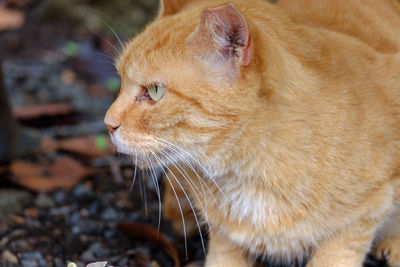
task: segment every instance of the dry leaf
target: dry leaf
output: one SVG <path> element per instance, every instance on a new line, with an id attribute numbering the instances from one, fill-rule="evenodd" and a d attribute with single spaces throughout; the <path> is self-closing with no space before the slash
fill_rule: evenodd
<path id="1" fill-rule="evenodd" d="M 33 191 L 42 192 L 52 191 L 59 188 L 63 188 L 68 189 L 73 187 L 83 178 L 90 174 L 90 171 L 84 167 L 79 162 L 67 157 L 63 157 L 58 160 L 49 166 L 42 166 L 40 165 L 22 161 L 16 161 L 12 163 L 10 168 L 14 175 L 15 182 Z"/>
<path id="2" fill-rule="evenodd" d="M 164 235 L 155 229 L 149 226 L 135 223 L 118 223 L 118 229 L 132 238 L 135 239 L 156 245 L 163 249 L 173 259 L 175 263 L 174 267 L 180 267 L 179 259 L 179 255 L 177 251 L 173 245 L 168 240 Z"/>
<path id="3" fill-rule="evenodd" d="M 25 18 L 23 13 L 19 11 L 14 10 L 1 6 L 0 7 L 0 31 L 6 30 L 17 29 L 21 27 L 23 25 Z"/>
<path id="4" fill-rule="evenodd" d="M 49 116 L 64 115 L 69 114 L 73 112 L 73 110 L 70 104 L 62 103 L 56 103 L 52 104 L 47 104 L 27 106 L 20 107 L 14 108 L 13 113 L 14 115 L 17 119 L 26 120 L 38 118 L 44 116 Z"/>
<path id="5" fill-rule="evenodd" d="M 56 145 L 57 149 L 91 157 L 101 157 L 106 156 L 114 152 L 114 148 L 111 142 L 107 136 L 100 135 L 94 136 L 78 137 L 66 139 L 58 141 Z"/>

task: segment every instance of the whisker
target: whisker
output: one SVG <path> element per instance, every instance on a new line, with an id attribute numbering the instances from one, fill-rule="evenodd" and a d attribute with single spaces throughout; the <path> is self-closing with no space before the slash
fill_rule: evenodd
<path id="1" fill-rule="evenodd" d="M 184 153 L 192 159 L 199 165 L 205 173 L 215 185 L 227 201 L 229 201 L 228 197 L 225 194 L 216 182 L 214 178 L 211 176 L 207 170 L 198 160 L 185 150 L 176 145 L 169 142 L 161 138 L 159 138 L 162 142 L 166 143 L 174 147 L 175 147 Z"/>
<path id="2" fill-rule="evenodd" d="M 148 207 L 147 192 L 147 187 L 145 181 L 143 177 L 141 177 L 141 182 L 143 185 L 144 202 L 145 213 L 147 217 L 149 216 Z"/>
<path id="3" fill-rule="evenodd" d="M 141 169 L 141 173 L 138 177 L 139 181 L 139 188 L 141 200 L 143 210 L 144 208 L 145 210 L 144 198 L 143 191 L 142 178 L 144 174 L 143 175 L 144 171 L 142 170 Z"/>
<path id="4" fill-rule="evenodd" d="M 168 149 L 173 152 L 174 152 L 176 156 L 178 156 L 179 159 L 183 160 L 190 169 L 196 174 L 197 178 L 200 182 L 200 184 L 202 188 L 204 193 L 205 193 L 204 190 L 203 185 L 205 186 L 212 197 L 217 206 L 219 206 L 219 202 L 216 199 L 213 193 L 210 188 L 200 175 L 198 173 L 195 169 L 195 168 L 184 156 L 180 156 L 179 154 L 174 148 L 167 144 L 163 143 L 160 144 L 164 145 Z"/>
<path id="5" fill-rule="evenodd" d="M 200 191 L 194 183 L 190 178 L 190 177 L 184 169 L 179 164 L 179 167 L 173 162 L 172 161 L 168 159 L 168 155 L 166 155 L 163 151 L 156 147 L 152 145 L 159 153 L 163 154 L 163 155 L 167 160 L 171 161 L 172 165 L 175 166 L 178 171 L 189 185 L 195 195 L 195 196 L 198 200 L 198 202 L 202 209 L 205 216 L 207 216 L 207 213 L 198 194 Z M 211 228 L 209 223 L 207 219 L 208 228 L 210 229 Z M 204 199 L 206 199 L 205 192 L 203 189 L 204 196 L 203 194 Z"/>
<path id="6" fill-rule="evenodd" d="M 137 167 L 137 154 L 135 154 L 135 162 L 134 171 L 134 175 L 133 179 L 129 192 L 132 192 L 134 186 L 135 180 L 136 182 Z"/>
<path id="7" fill-rule="evenodd" d="M 121 49 L 124 49 L 124 46 L 121 40 L 112 27 L 102 19 L 99 16 L 95 15 L 106 27 L 107 25 L 107 27 L 114 35 L 118 41 L 121 47 Z"/>
<path id="8" fill-rule="evenodd" d="M 96 52 L 92 52 L 94 51 L 90 52 L 91 54 L 98 55 L 105 57 L 111 60 L 112 61 L 113 61 L 116 59 L 112 57 L 113 56 L 107 55 L 106 53 Z M 106 62 L 110 63 L 110 62 L 105 60 L 102 62 Z"/>
<path id="9" fill-rule="evenodd" d="M 158 222 L 157 227 L 158 233 L 160 230 L 162 206 L 160 190 L 158 183 L 157 176 L 154 168 L 154 164 L 151 163 L 149 159 L 148 162 L 150 163 L 150 167 L 149 169 L 153 182 L 154 183 L 158 199 L 158 204 L 159 202 L 158 209 Z M 146 157 L 148 160 L 147 154 Z"/>
<path id="10" fill-rule="evenodd" d="M 163 168 L 161 169 L 172 189 L 174 194 L 177 201 L 178 207 L 180 211 L 182 220 L 184 234 L 184 238 L 185 250 L 186 259 L 188 259 L 187 241 L 186 226 L 182 209 L 180 202 L 175 189 L 168 175 Z M 156 161 L 160 163 L 157 158 L 154 159 L 158 160 Z M 154 153 L 153 154 L 154 156 Z"/>
<path id="11" fill-rule="evenodd" d="M 115 53 L 115 58 L 111 57 L 114 60 L 121 52 L 116 48 L 114 44 L 113 44 L 108 40 L 107 39 L 96 32 L 92 30 L 87 26 L 83 24 L 82 25 L 83 27 L 92 34 L 104 41 L 113 48 L 113 49 Z M 102 20 L 99 17 L 93 14 L 95 16 L 99 19 Z"/>
<path id="12" fill-rule="evenodd" d="M 203 250 L 204 254 L 205 256 L 206 254 L 206 253 L 203 236 L 202 235 L 201 229 L 197 215 L 191 202 L 185 190 L 177 178 L 174 174 L 165 163 L 164 164 L 161 160 L 155 153 L 151 152 L 158 162 L 161 164 L 171 173 L 175 180 L 178 184 L 185 196 L 188 201 L 195 218 L 195 219 L 199 233 Z"/>

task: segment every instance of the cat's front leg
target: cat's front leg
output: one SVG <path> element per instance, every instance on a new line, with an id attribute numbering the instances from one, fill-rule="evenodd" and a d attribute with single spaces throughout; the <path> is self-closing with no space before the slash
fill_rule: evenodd
<path id="1" fill-rule="evenodd" d="M 215 230 L 210 233 L 209 247 L 209 251 L 206 258 L 206 262 L 205 267 L 250 267 L 253 265 L 253 261 L 249 258 L 247 253 L 241 248 L 227 238 L 225 234 L 217 230 Z"/>
<path id="2" fill-rule="evenodd" d="M 370 249 L 374 235 L 376 227 L 371 226 L 370 222 L 363 224 L 356 224 L 352 227 L 348 227 L 346 230 L 336 234 L 330 238 L 320 243 L 320 246 L 314 249 L 310 262 L 307 265 L 307 267 L 361 267 L 366 256 Z"/>

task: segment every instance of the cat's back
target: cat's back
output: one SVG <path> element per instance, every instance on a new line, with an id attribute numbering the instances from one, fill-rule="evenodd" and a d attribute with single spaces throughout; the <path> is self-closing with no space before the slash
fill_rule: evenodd
<path id="1" fill-rule="evenodd" d="M 278 0 L 276 4 L 283 9 L 296 24 L 312 27 L 322 28 L 357 38 L 381 53 L 396 54 L 400 52 L 400 3 L 396 0 L 384 0 L 380 1 L 372 0 L 337 0 L 333 1 L 329 0 Z"/>

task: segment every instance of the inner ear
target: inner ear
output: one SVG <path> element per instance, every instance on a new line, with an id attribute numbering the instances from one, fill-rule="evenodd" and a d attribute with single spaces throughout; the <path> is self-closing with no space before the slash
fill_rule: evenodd
<path id="1" fill-rule="evenodd" d="M 159 16 L 163 16 L 164 15 L 166 16 L 175 14 L 184 6 L 189 2 L 192 0 L 161 0 L 160 3 L 160 7 Z"/>
<path id="2" fill-rule="evenodd" d="M 202 14 L 200 23 L 197 29 L 191 37 L 191 43 L 200 53 L 204 53 L 209 56 L 214 57 L 214 63 L 216 55 L 219 60 L 226 61 L 234 61 L 242 65 L 246 65 L 250 63 L 252 50 L 250 33 L 249 32 L 248 25 L 243 15 L 237 10 L 233 4 L 228 4 L 220 7 L 205 9 Z"/>

